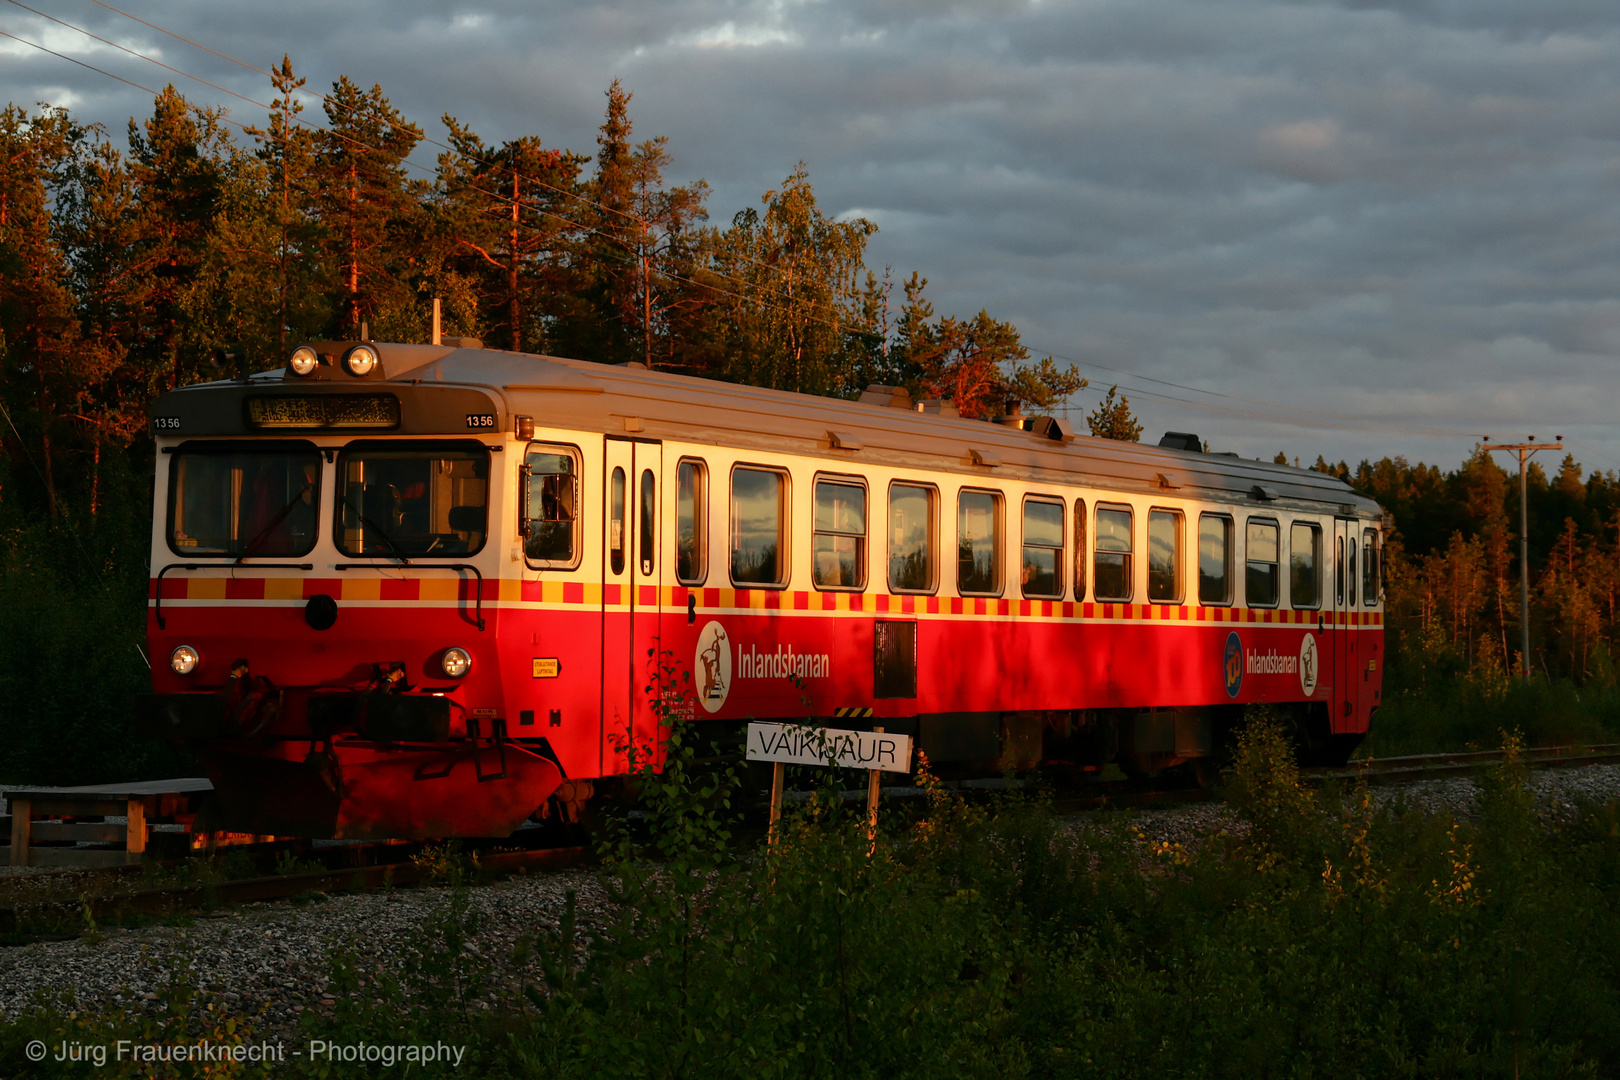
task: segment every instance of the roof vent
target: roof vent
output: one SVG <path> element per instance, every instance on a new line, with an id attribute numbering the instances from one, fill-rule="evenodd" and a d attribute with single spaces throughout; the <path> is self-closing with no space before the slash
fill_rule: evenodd
<path id="1" fill-rule="evenodd" d="M 859 438 L 849 433 L 829 430 L 827 434 L 830 449 L 835 449 L 855 451 L 864 449 L 863 444 Z"/>
<path id="2" fill-rule="evenodd" d="M 1255 485 L 1250 492 L 1251 497 L 1258 501 L 1263 502 L 1275 501 L 1278 497 L 1278 492 L 1274 489 L 1258 485 Z"/>
<path id="3" fill-rule="evenodd" d="M 1181 432 L 1166 432 L 1157 445 L 1161 447 L 1194 452 L 1203 452 L 1203 442 L 1196 434 Z"/>
<path id="4" fill-rule="evenodd" d="M 1031 418 L 1026 429 L 1039 436 L 1066 443 L 1074 441 L 1076 435 L 1071 425 L 1062 418 L 1046 416 L 1038 416 Z"/>
<path id="5" fill-rule="evenodd" d="M 914 404 L 916 409 L 919 413 L 955 418 L 960 416 L 959 411 L 953 399 L 947 398 L 922 399 Z"/>
<path id="6" fill-rule="evenodd" d="M 444 336 L 440 338 L 442 345 L 455 348 L 483 349 L 482 339 L 471 337 Z"/>
<path id="7" fill-rule="evenodd" d="M 859 403 L 869 404 L 902 409 L 909 411 L 913 411 L 913 404 L 909 391 L 903 387 L 872 384 L 858 398 Z"/>

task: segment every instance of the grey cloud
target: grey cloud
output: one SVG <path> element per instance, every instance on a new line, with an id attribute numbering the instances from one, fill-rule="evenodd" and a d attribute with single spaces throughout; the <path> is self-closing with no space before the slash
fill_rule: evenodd
<path id="1" fill-rule="evenodd" d="M 602 4 L 360 2 L 337 8 L 300 1 L 271 8 L 177 2 L 156 19 L 263 67 L 288 54 L 318 92 L 340 73 L 383 89 L 433 135 L 441 112 L 459 116 L 491 141 L 537 133 L 550 145 L 591 152 L 608 82 L 619 76 L 633 92 L 637 135 L 668 134 L 678 177 L 710 180 L 714 220 L 723 223 L 805 159 L 825 210 L 863 209 L 881 223 L 868 262 L 926 274 L 937 310 L 971 315 L 982 307 L 1019 325 L 1031 345 L 1137 373 L 1274 403 L 1257 418 L 1206 396 L 1188 405 L 1133 395 L 1150 430 L 1189 429 L 1247 455 L 1357 458 L 1395 452 L 1454 464 L 1470 441 L 1420 433 L 1568 429 L 1608 459 L 1587 455 L 1587 466 L 1620 466 L 1620 438 L 1606 422 L 1620 355 L 1619 219 L 1613 193 L 1620 162 L 1620 8 L 1577 0 L 1418 0 L 1376 3 L 1257 0 L 1096 0 L 1092 2 L 883 3 L 695 0 Z M 51 58 L 15 54 L 0 59 L 0 82 L 19 103 L 71 92 L 81 118 L 104 120 L 121 141 L 125 116 L 146 114 L 148 98 Z M 78 0 L 56 13 L 253 97 L 265 95 L 264 79 Z M 84 59 L 155 87 L 172 76 L 103 50 Z M 253 109 L 175 77 L 194 101 L 228 105 L 247 123 Z M 1355 429 L 1363 416 L 1413 429 L 1406 435 Z M 1337 413 L 1344 421 L 1289 424 L 1306 410 Z M 36 25 L 14 11 L 3 24 L 18 34 Z"/>

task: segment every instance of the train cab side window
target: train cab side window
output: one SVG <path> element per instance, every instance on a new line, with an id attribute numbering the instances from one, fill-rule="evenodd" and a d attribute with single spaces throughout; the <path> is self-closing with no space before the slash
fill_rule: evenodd
<path id="1" fill-rule="evenodd" d="M 1086 506 L 1084 500 L 1076 499 L 1074 505 L 1074 556 L 1073 560 L 1074 574 L 1074 599 L 1083 602 L 1086 592 L 1086 563 L 1088 555 L 1086 541 Z"/>
<path id="2" fill-rule="evenodd" d="M 1369 607 L 1376 606 L 1380 587 L 1379 564 L 1379 535 L 1376 529 L 1366 529 L 1363 535 L 1363 604 Z"/>
<path id="3" fill-rule="evenodd" d="M 625 564 L 626 530 L 626 476 L 623 468 L 615 467 L 611 473 L 610 488 L 609 535 L 608 542 L 611 572 L 616 575 L 623 573 Z"/>
<path id="4" fill-rule="evenodd" d="M 657 509 L 656 477 L 652 469 L 646 469 L 641 473 L 639 515 L 639 558 L 642 576 L 652 576 L 655 565 Z"/>
<path id="5" fill-rule="evenodd" d="M 1321 594 L 1320 579 L 1321 529 L 1314 525 L 1294 522 L 1290 529 L 1290 602 L 1294 609 L 1313 609 L 1320 606 Z"/>
<path id="6" fill-rule="evenodd" d="M 1202 605 L 1227 605 L 1232 601 L 1232 518 L 1223 515 L 1201 514 L 1199 524 L 1198 571 L 1199 575 L 1199 600 Z"/>
<path id="7" fill-rule="evenodd" d="M 676 577 L 683 584 L 701 584 L 706 580 L 707 524 L 707 469 L 703 462 L 684 458 L 677 466 L 676 497 Z"/>
<path id="8" fill-rule="evenodd" d="M 930 486 L 894 482 L 889 490 L 888 559 L 888 583 L 891 593 L 928 593 L 936 589 L 936 517 L 937 491 Z"/>
<path id="9" fill-rule="evenodd" d="M 818 478 L 815 483 L 815 506 L 813 527 L 812 580 L 817 589 L 860 589 L 865 587 L 867 572 L 866 486 L 856 478 Z"/>
<path id="10" fill-rule="evenodd" d="M 1133 570 L 1132 547 L 1133 511 L 1125 507 L 1110 507 L 1098 506 L 1096 512 L 1094 568 L 1094 599 L 1101 601 L 1129 601 L 1133 594 Z"/>
<path id="11" fill-rule="evenodd" d="M 731 577 L 734 584 L 778 586 L 787 582 L 786 534 L 787 477 L 779 471 L 738 466 L 732 473 L 731 487 L 730 544 Z"/>
<path id="12" fill-rule="evenodd" d="M 523 516 L 520 526 L 527 561 L 534 564 L 571 567 L 579 563 L 579 453 L 574 448 L 545 444 L 530 444 L 525 456 L 522 478 L 523 491 L 521 501 Z"/>
<path id="13" fill-rule="evenodd" d="M 1154 509 L 1149 511 L 1148 532 L 1148 599 L 1160 603 L 1179 603 L 1182 597 L 1182 531 L 1183 515 L 1177 511 Z"/>
<path id="14" fill-rule="evenodd" d="M 1279 557 L 1279 527 L 1276 522 L 1250 519 L 1246 526 L 1246 601 L 1249 607 L 1274 607 L 1278 604 L 1280 588 Z"/>
<path id="15" fill-rule="evenodd" d="M 1001 557 L 1000 494 L 978 490 L 964 490 L 959 493 L 958 536 L 958 592 L 963 595 L 996 595 L 1001 591 L 1000 576 Z"/>
<path id="16" fill-rule="evenodd" d="M 1061 598 L 1064 591 L 1064 504 L 1059 501 L 1032 497 L 1025 500 L 1023 511 L 1023 544 L 1021 582 L 1023 596 L 1033 598 Z"/>

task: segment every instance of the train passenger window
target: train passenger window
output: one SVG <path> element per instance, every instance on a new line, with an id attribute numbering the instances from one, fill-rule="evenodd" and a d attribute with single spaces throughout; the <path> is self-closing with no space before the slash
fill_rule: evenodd
<path id="1" fill-rule="evenodd" d="M 1027 597 L 1060 598 L 1064 590 L 1063 574 L 1065 533 L 1063 503 L 1053 500 L 1031 498 L 1025 500 L 1023 514 L 1023 545 L 1021 583 L 1023 595 Z"/>
<path id="2" fill-rule="evenodd" d="M 1073 561 L 1074 573 L 1074 598 L 1078 601 L 1084 601 L 1086 588 L 1086 560 L 1087 556 L 1086 535 L 1086 508 L 1084 500 L 1076 498 L 1074 506 L 1074 557 Z"/>
<path id="3" fill-rule="evenodd" d="M 1290 601 L 1293 608 L 1313 609 L 1319 607 L 1321 598 L 1320 579 L 1321 529 L 1314 525 L 1295 522 L 1290 527 Z"/>
<path id="4" fill-rule="evenodd" d="M 1379 568 L 1379 535 L 1376 529 L 1366 529 L 1363 535 L 1363 601 L 1365 606 L 1373 607 L 1377 604 L 1380 585 Z"/>
<path id="5" fill-rule="evenodd" d="M 1347 605 L 1353 608 L 1356 604 L 1357 582 L 1357 541 L 1352 531 L 1346 542 L 1347 552 L 1347 569 L 1346 573 L 1347 591 Z"/>
<path id="6" fill-rule="evenodd" d="M 371 558 L 456 558 L 476 553 L 484 546 L 487 523 L 489 450 L 479 442 L 356 442 L 345 448 L 338 462 L 337 547 L 348 556 Z"/>
<path id="7" fill-rule="evenodd" d="M 866 487 L 855 479 L 818 479 L 815 484 L 815 509 L 813 526 L 812 579 L 815 587 L 825 589 L 861 589 L 866 583 Z"/>
<path id="8" fill-rule="evenodd" d="M 932 592 L 935 587 L 935 510 L 936 490 L 930 486 L 896 483 L 889 488 L 888 582 L 891 592 Z"/>
<path id="9" fill-rule="evenodd" d="M 1094 567 L 1094 599 L 1101 601 L 1129 601 L 1133 594 L 1132 536 L 1133 526 L 1133 513 L 1129 508 L 1099 506 L 1096 511 Z"/>
<path id="10" fill-rule="evenodd" d="M 316 541 L 321 467 L 320 454 L 311 443 L 240 443 L 203 447 L 187 443 L 174 454 L 170 468 L 168 520 L 168 541 L 172 551 L 186 558 L 209 557 L 297 556 L 311 551 Z"/>
<path id="11" fill-rule="evenodd" d="M 1252 607 L 1273 607 L 1278 604 L 1280 587 L 1279 560 L 1279 527 L 1276 522 L 1249 519 L 1246 530 L 1246 603 Z"/>
<path id="12" fill-rule="evenodd" d="M 1199 599 L 1203 605 L 1226 605 L 1232 601 L 1232 519 L 1226 515 L 1200 514 L 1198 555 Z"/>
<path id="13" fill-rule="evenodd" d="M 698 460 L 682 459 L 677 468 L 676 517 L 676 577 L 683 584 L 701 584 L 706 580 L 707 522 L 707 470 L 705 464 Z"/>
<path id="14" fill-rule="evenodd" d="M 735 584 L 781 585 L 787 581 L 787 563 L 785 547 L 786 519 L 786 476 L 781 472 L 757 468 L 737 467 L 732 474 L 730 533 L 731 577 Z"/>
<path id="15" fill-rule="evenodd" d="M 616 575 L 623 573 L 625 564 L 626 530 L 626 476 L 623 468 L 615 467 L 612 472 L 610 484 L 609 551 L 611 572 Z"/>
<path id="16" fill-rule="evenodd" d="M 526 452 L 522 477 L 522 517 L 520 529 L 528 562 L 557 566 L 577 566 L 579 550 L 579 453 L 571 447 L 535 443 Z"/>
<path id="17" fill-rule="evenodd" d="M 994 595 L 1000 592 L 1001 543 L 999 514 L 1000 494 L 986 491 L 963 490 L 959 495 L 958 534 L 958 592 L 963 595 Z"/>
<path id="18" fill-rule="evenodd" d="M 1336 540 L 1336 606 L 1343 607 L 1345 594 L 1345 561 L 1344 538 L 1340 535 Z"/>
<path id="19" fill-rule="evenodd" d="M 1178 603 L 1182 597 L 1181 575 L 1183 514 L 1176 511 L 1154 509 L 1149 512 L 1148 533 L 1148 597 L 1150 601 L 1164 603 Z"/>
<path id="20" fill-rule="evenodd" d="M 639 558 L 642 576 L 649 576 L 653 573 L 655 561 L 657 507 L 655 473 L 647 468 L 641 475 L 639 515 Z"/>

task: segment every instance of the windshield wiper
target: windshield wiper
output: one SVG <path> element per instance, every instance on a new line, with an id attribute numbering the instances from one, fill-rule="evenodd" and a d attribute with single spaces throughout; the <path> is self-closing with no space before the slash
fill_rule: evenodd
<path id="1" fill-rule="evenodd" d="M 398 546 L 390 536 L 367 517 L 353 502 L 349 497 L 345 495 L 344 504 L 353 511 L 363 526 L 373 531 L 387 546 L 401 565 L 410 565 L 410 561 L 401 552 Z"/>
<path id="2" fill-rule="evenodd" d="M 276 515 L 273 519 L 254 536 L 244 548 L 235 561 L 239 565 L 255 551 L 283 522 L 302 499 L 313 490 L 313 484 L 306 484 Z"/>

